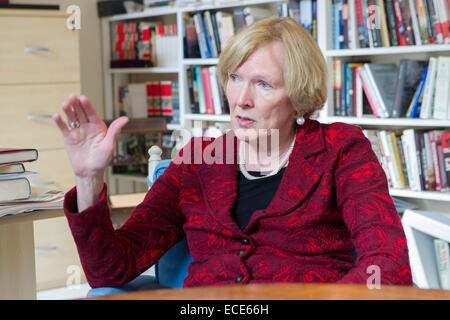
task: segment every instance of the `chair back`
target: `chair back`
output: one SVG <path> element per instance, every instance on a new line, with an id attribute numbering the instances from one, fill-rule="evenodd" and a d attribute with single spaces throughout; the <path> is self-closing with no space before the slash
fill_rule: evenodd
<path id="1" fill-rule="evenodd" d="M 184 279 L 185 279 L 188 273 L 188 266 L 193 260 L 189 250 L 186 238 L 184 238 L 166 252 L 164 256 L 159 259 L 155 266 L 155 273 L 157 282 L 162 285 L 173 288 L 182 288 Z M 148 182 L 149 188 L 170 164 L 170 160 L 160 160 L 154 168 L 153 175 L 149 171 Z M 152 177 L 150 181 L 150 176 Z"/>

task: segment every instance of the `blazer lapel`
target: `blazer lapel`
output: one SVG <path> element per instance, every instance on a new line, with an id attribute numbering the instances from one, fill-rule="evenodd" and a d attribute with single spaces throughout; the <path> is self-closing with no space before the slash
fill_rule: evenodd
<path id="1" fill-rule="evenodd" d="M 285 214 L 301 204 L 309 195 L 322 176 L 323 172 L 319 164 L 312 163 L 308 158 L 325 150 L 323 133 L 319 123 L 315 120 L 307 119 L 303 125 L 297 127 L 296 140 L 293 151 L 289 158 L 289 164 L 285 171 L 284 175 L 275 195 L 269 206 L 264 210 L 259 210 L 254 213 L 246 230 L 258 219 L 264 216 L 272 216 Z M 206 147 L 203 152 L 204 163 L 198 166 L 197 174 L 199 178 L 203 194 L 206 199 L 210 214 L 226 228 L 238 233 L 242 232 L 230 215 L 237 198 L 237 176 L 238 172 L 237 145 L 237 139 L 231 130 L 227 133 L 216 139 Z"/>
<path id="2" fill-rule="evenodd" d="M 321 126 L 319 122 L 308 118 L 303 125 L 297 126 L 297 133 L 296 140 L 293 151 L 289 158 L 289 163 L 286 169 L 281 182 L 273 199 L 269 205 L 265 210 L 259 210 L 254 213 L 250 222 L 246 229 L 250 228 L 253 223 L 262 217 L 281 215 L 291 212 L 294 208 L 300 206 L 308 197 L 313 190 L 323 174 L 323 167 L 318 163 L 314 163 L 308 158 L 325 150 L 324 138 Z"/>
<path id="3" fill-rule="evenodd" d="M 237 139 L 231 129 L 228 133 L 216 139 L 206 147 L 203 152 L 204 163 L 198 167 L 197 174 L 199 178 L 203 194 L 206 199 L 207 204 L 210 214 L 226 228 L 235 232 L 242 232 L 231 216 L 231 212 L 234 204 L 237 198 L 237 176 L 238 172 L 237 151 Z"/>

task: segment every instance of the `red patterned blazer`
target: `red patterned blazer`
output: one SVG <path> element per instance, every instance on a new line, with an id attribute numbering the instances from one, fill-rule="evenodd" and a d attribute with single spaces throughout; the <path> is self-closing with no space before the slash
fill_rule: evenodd
<path id="1" fill-rule="evenodd" d="M 67 193 L 64 207 L 89 284 L 93 287 L 121 285 L 131 280 L 150 267 L 172 246 L 186 235 L 193 259 L 184 286 L 233 284 L 237 280 L 242 283 L 275 282 L 318 282 L 365 283 L 378 280 L 383 284 L 411 285 L 412 281 L 406 240 L 399 217 L 389 193 L 386 177 L 367 139 L 359 127 L 341 123 L 325 124 L 309 119 L 298 128 L 295 145 L 280 185 L 267 209 L 255 211 L 247 227 L 242 231 L 233 220 L 230 213 L 237 198 L 237 178 L 238 168 L 236 153 L 237 140 L 232 131 L 214 140 L 196 138 L 191 140 L 152 186 L 144 200 L 120 229 L 114 231 L 109 214 L 106 185 L 98 202 L 81 213 L 77 213 L 76 187 Z M 186 159 L 198 157 L 202 153 L 216 159 L 215 163 L 190 164 Z M 355 249 L 357 253 L 356 262 L 350 253 Z"/>

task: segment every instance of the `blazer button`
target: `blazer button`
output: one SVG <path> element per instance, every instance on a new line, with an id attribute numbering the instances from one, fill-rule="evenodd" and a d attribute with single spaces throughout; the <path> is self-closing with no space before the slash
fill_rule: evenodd
<path id="1" fill-rule="evenodd" d="M 247 245 L 251 243 L 250 242 L 247 238 L 245 238 L 241 240 L 241 242 L 243 245 Z"/>
<path id="2" fill-rule="evenodd" d="M 236 283 L 238 283 L 242 282 L 243 278 L 244 278 L 242 274 L 238 276 L 235 280 Z"/>

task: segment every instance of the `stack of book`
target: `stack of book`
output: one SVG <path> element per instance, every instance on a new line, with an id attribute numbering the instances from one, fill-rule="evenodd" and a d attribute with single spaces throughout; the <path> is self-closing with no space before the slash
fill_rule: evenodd
<path id="1" fill-rule="evenodd" d="M 385 172 L 388 181 L 389 187 L 399 189 L 409 189 L 413 191 L 429 191 L 446 192 L 450 191 L 450 133 L 443 130 L 433 130 L 425 131 L 413 129 L 407 129 L 402 132 L 396 132 L 388 130 L 366 130 L 363 131 L 369 140 L 376 155 Z"/>
<path id="2" fill-rule="evenodd" d="M 177 36 L 177 29 L 175 24 L 165 25 L 154 22 L 121 22 L 114 25 L 112 39 L 113 43 L 112 58 L 110 64 L 111 68 L 155 67 L 172 67 L 177 66 L 178 62 L 177 47 L 178 47 Z"/>
<path id="3" fill-rule="evenodd" d="M 36 149 L 22 149 L 0 148 L 0 202 L 25 199 L 30 198 L 31 188 L 28 177 L 39 176 L 37 172 L 26 171 L 23 163 L 34 161 L 38 159 L 38 153 Z"/>
<path id="4" fill-rule="evenodd" d="M 217 66 L 206 67 L 196 66 L 194 67 L 190 67 L 186 69 L 191 113 L 198 114 L 207 114 L 214 115 L 229 114 L 229 106 L 222 86 L 221 85 L 217 75 Z"/>
<path id="5" fill-rule="evenodd" d="M 288 9 L 288 16 L 294 19 L 306 29 L 313 37 L 317 42 L 317 0 L 289 0 L 287 5 Z"/>
<path id="6" fill-rule="evenodd" d="M 273 15 L 272 11 L 265 8 L 255 7 L 233 8 L 233 12 L 223 11 L 209 12 L 211 11 L 198 12 L 192 15 L 187 13 L 184 15 L 185 33 L 183 36 L 184 40 L 184 46 L 185 50 L 184 55 L 185 58 L 217 58 L 220 54 L 229 39 L 240 29 L 262 18 Z"/>
<path id="7" fill-rule="evenodd" d="M 402 117 L 428 119 L 446 120 L 450 119 L 450 89 L 450 57 L 439 56 L 430 58 L 428 62 L 419 60 L 401 59 L 398 67 L 394 64 L 382 64 L 359 62 L 346 62 L 338 59 L 333 61 L 334 83 L 334 96 L 335 116 L 352 116 L 361 117 L 365 115 L 373 115 L 378 118 L 398 118 Z"/>
<path id="8" fill-rule="evenodd" d="M 332 5 L 333 49 L 348 49 L 381 47 L 436 44 L 450 43 L 450 13 L 448 1 L 443 0 L 338 0 L 333 0 Z"/>
<path id="9" fill-rule="evenodd" d="M 159 117 L 164 116 L 168 123 L 179 123 L 179 107 L 178 84 L 178 80 L 168 81 L 150 81 L 142 83 L 131 83 L 125 86 L 119 87 L 119 108 L 121 115 L 125 115 L 131 118 L 136 118 Z"/>
<path id="10" fill-rule="evenodd" d="M 25 170 L 24 163 L 37 160 L 39 152 L 35 149 L 22 149 L 0 148 L 0 217 L 11 214 L 16 214 L 44 209 L 62 208 L 64 193 L 56 191 L 46 191 L 39 194 L 33 193 L 28 178 L 39 176 L 38 173 Z"/>

